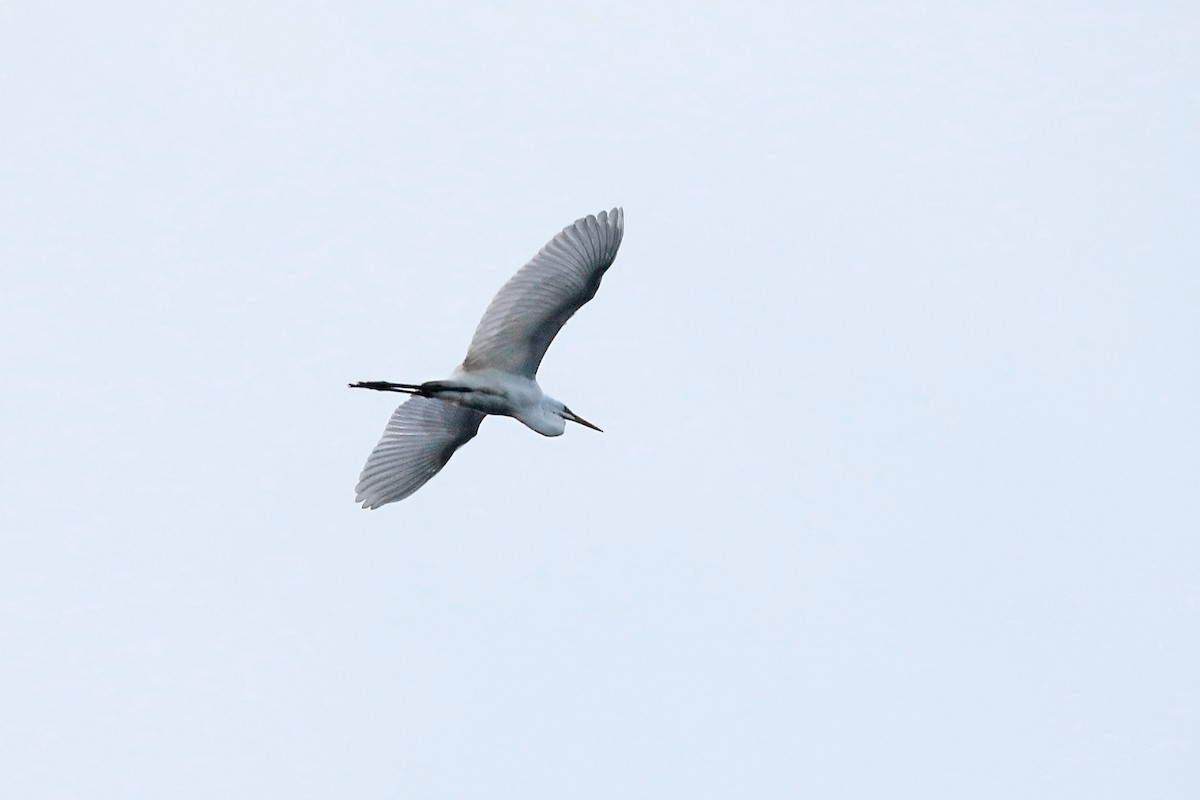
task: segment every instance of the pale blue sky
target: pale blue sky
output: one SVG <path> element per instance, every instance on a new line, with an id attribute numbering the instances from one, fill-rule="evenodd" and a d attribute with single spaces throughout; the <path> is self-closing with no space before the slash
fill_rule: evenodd
<path id="1" fill-rule="evenodd" d="M 1192 798 L 1200 787 L 1200 12 L 1193 3 L 656 4 L 265 3 L 10 3 L 0 6 L 0 353 L 3 447 L 0 462 L 0 795 L 20 798 Z M 497 418 L 415 497 L 372 513 L 356 508 L 352 487 L 396 400 L 344 388 L 348 380 L 441 378 L 458 362 L 492 293 L 565 223 L 617 204 L 626 208 L 626 241 L 596 300 L 568 325 L 542 366 L 543 388 L 606 430 L 548 439 Z"/>

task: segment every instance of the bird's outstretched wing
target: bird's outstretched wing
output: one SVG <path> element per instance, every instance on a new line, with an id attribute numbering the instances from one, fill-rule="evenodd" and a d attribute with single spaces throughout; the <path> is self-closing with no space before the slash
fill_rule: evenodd
<path id="1" fill-rule="evenodd" d="M 583 218 L 566 227 L 504 285 L 492 301 L 477 327 L 462 367 L 469 371 L 492 368 L 533 378 L 550 343 L 569 318 L 595 295 L 603 275 L 615 258 L 623 235 L 623 209 L 618 208 Z"/>
<path id="2" fill-rule="evenodd" d="M 407 498 L 440 471 L 457 449 L 475 436 L 485 415 L 481 412 L 441 400 L 414 395 L 394 412 L 381 439 L 368 458 L 356 487 L 356 501 L 371 509 Z"/>

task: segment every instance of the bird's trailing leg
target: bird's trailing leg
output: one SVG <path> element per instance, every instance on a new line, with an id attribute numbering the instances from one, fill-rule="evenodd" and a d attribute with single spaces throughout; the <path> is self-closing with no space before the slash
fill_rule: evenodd
<path id="1" fill-rule="evenodd" d="M 351 388 L 361 388 L 382 391 L 400 392 L 414 394 L 420 393 L 422 388 L 418 385 L 404 384 L 382 381 L 366 381 L 347 384 Z"/>
<path id="2" fill-rule="evenodd" d="M 442 381 L 431 381 L 419 385 L 399 383 L 384 381 L 363 381 L 349 384 L 349 388 L 361 388 L 382 391 L 397 392 L 420 395 L 427 397 L 435 397 L 440 391 L 444 391 L 449 387 Z"/>

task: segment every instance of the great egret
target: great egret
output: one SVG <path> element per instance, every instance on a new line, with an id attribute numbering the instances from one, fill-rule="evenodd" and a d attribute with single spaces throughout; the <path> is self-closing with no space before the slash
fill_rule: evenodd
<path id="1" fill-rule="evenodd" d="M 623 237 L 623 209 L 617 208 L 578 220 L 552 239 L 500 289 L 478 324 L 464 360 L 447 379 L 416 384 L 376 381 L 352 383 L 350 387 L 406 393 L 412 396 L 394 412 L 381 439 L 368 458 L 356 487 L 356 501 L 371 509 L 407 498 L 440 471 L 457 449 L 475 436 L 486 414 L 512 416 L 543 436 L 562 436 L 568 420 L 598 431 L 601 429 L 572 412 L 565 404 L 544 394 L 535 378 L 545 351 L 568 319 L 596 294 L 604 273 L 614 260 Z"/>

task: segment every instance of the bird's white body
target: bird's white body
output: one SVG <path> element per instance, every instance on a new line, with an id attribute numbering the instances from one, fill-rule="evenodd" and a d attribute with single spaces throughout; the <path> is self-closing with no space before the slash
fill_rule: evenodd
<path id="1" fill-rule="evenodd" d="M 562 414 L 565 404 L 546 396 L 535 379 L 491 368 L 467 370 L 460 365 L 444 383 L 453 388 L 438 393 L 436 397 L 492 415 L 501 415 L 515 418 L 536 432 L 549 437 L 559 436 L 564 433 L 566 420 Z"/>
<path id="2" fill-rule="evenodd" d="M 486 415 L 509 415 L 544 436 L 561 436 L 568 420 L 599 430 L 556 400 L 544 394 L 535 377 L 548 346 L 568 319 L 595 295 L 603 275 L 614 260 L 623 236 L 623 211 L 619 208 L 581 219 L 566 227 L 502 287 L 480 320 L 462 364 L 445 380 L 416 384 L 360 382 L 350 386 L 407 393 L 413 396 L 395 411 L 381 439 L 367 460 L 356 488 L 358 501 L 369 509 L 407 498 L 441 469 L 457 449 L 474 437 Z"/>

